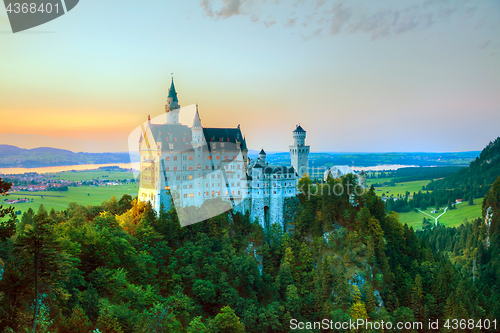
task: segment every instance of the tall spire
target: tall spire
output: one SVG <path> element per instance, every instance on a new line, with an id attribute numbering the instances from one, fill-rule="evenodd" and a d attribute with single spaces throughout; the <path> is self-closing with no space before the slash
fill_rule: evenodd
<path id="1" fill-rule="evenodd" d="M 174 110 L 179 110 L 180 106 L 178 102 L 177 94 L 174 83 L 172 76 L 172 80 L 167 99 L 166 110 L 167 114 Z M 174 121 L 175 124 L 179 121 Z"/>
<path id="2" fill-rule="evenodd" d="M 201 127 L 201 121 L 198 110 L 198 106 L 196 103 L 196 111 L 193 123 L 193 127 Z"/>
<path id="3" fill-rule="evenodd" d="M 170 86 L 168 98 L 172 98 L 173 103 L 174 102 L 178 102 L 177 95 L 174 84 L 173 77 L 172 78 L 171 86 Z"/>

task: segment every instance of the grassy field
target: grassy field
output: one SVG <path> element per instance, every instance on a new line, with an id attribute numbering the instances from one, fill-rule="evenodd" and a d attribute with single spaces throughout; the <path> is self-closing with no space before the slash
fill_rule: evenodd
<path id="1" fill-rule="evenodd" d="M 381 177 L 379 178 L 368 178 L 367 181 L 367 185 L 370 186 L 375 183 L 380 183 L 389 182 L 395 177 Z"/>
<path id="2" fill-rule="evenodd" d="M 89 186 L 73 187 L 69 187 L 69 190 L 64 192 L 49 191 L 37 192 L 12 192 L 6 199 L 15 199 L 26 198 L 33 199 L 34 202 L 14 204 L 15 210 L 21 210 L 23 213 L 31 207 L 36 212 L 42 203 L 48 212 L 53 208 L 56 210 L 64 210 L 70 202 L 75 202 L 81 205 L 96 205 L 108 200 L 114 195 L 119 200 L 124 194 L 128 194 L 134 197 L 138 194 L 138 186 L 134 183 L 130 183 L 126 185 L 105 186 L 93 187 Z M 4 205 L 5 208 L 10 205 Z"/>
<path id="3" fill-rule="evenodd" d="M 133 173 L 128 171 L 114 171 L 92 170 L 87 171 L 66 171 L 57 173 L 54 178 L 63 180 L 74 181 L 81 181 L 98 179 L 105 180 L 116 180 L 133 179 L 134 177 Z"/>
<path id="4" fill-rule="evenodd" d="M 380 195 L 384 194 L 386 196 L 390 197 L 391 195 L 395 197 L 399 195 L 404 195 L 407 190 L 411 194 L 418 191 L 422 190 L 422 186 L 426 186 L 431 180 L 424 180 L 422 181 L 416 181 L 400 183 L 396 183 L 395 186 L 384 186 L 375 188 L 376 192 Z M 384 179 L 383 177 L 378 179 Z M 388 178 L 390 182 L 390 178 Z"/>
<path id="5" fill-rule="evenodd" d="M 455 227 L 461 225 L 466 218 L 469 222 L 482 216 L 482 204 L 483 198 L 474 199 L 474 205 L 470 206 L 465 202 L 457 205 L 457 209 L 449 210 L 439 218 L 438 223 L 450 227 Z M 407 213 L 399 213 L 399 221 L 404 224 L 407 224 L 415 229 L 421 229 L 423 217 L 430 218 L 429 216 L 419 212 L 412 211 Z M 423 212 L 436 217 L 443 213 L 444 207 L 434 214 L 430 212 L 435 208 L 429 208 Z M 434 224 L 434 221 L 430 222 Z"/>

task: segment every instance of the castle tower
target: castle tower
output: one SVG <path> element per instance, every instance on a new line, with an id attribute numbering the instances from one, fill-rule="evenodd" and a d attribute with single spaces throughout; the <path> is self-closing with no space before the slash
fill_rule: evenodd
<path id="1" fill-rule="evenodd" d="M 304 173 L 308 172 L 308 156 L 310 147 L 305 145 L 306 132 L 299 124 L 293 132 L 294 145 L 290 147 L 291 163 L 293 167 L 297 173 L 299 177 L 302 177 Z"/>
<path id="2" fill-rule="evenodd" d="M 175 88 L 174 83 L 172 77 L 172 82 L 169 90 L 169 94 L 167 98 L 167 103 L 165 107 L 165 110 L 167 114 L 167 124 L 178 124 L 179 122 L 179 118 L 180 106 L 178 102 L 177 94 Z"/>
<path id="3" fill-rule="evenodd" d="M 266 154 L 264 150 L 262 148 L 259 154 L 259 159 L 260 159 L 262 164 L 264 165 L 266 164 L 265 160 L 266 158 Z"/>
<path id="4" fill-rule="evenodd" d="M 192 145 L 198 147 L 202 145 L 203 145 L 203 129 L 201 123 L 201 121 L 198 110 L 198 105 L 196 105 L 196 113 L 193 121 L 192 132 Z"/>

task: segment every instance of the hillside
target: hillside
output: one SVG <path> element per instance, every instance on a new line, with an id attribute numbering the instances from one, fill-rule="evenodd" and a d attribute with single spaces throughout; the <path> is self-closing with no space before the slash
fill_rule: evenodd
<path id="1" fill-rule="evenodd" d="M 483 150 L 477 158 L 469 164 L 469 167 L 461 170 L 443 179 L 431 183 L 427 186 L 426 190 L 437 190 L 452 189 L 472 192 L 475 197 L 481 197 L 485 195 L 493 183 L 500 175 L 500 137 L 493 142 L 491 142 Z"/>
<path id="2" fill-rule="evenodd" d="M 7 230 L 0 246 L 0 269 L 4 271 L 0 279 L 0 307 L 3 311 L 0 332 L 25 332 L 32 324 L 34 299 L 40 295 L 38 325 L 51 332 L 188 332 L 289 332 L 293 329 L 292 320 L 315 323 L 329 317 L 334 323 L 366 319 L 373 323 L 413 322 L 414 331 L 423 331 L 419 323 L 454 318 L 498 318 L 499 302 L 484 289 L 478 290 L 442 255 L 417 238 L 412 229 L 399 223 L 397 213 L 385 213 L 383 200 L 373 190 L 357 195 L 347 193 L 356 180 L 348 176 L 340 180 L 332 180 L 313 191 L 319 195 L 299 194 L 300 205 L 293 223 L 285 226 L 275 224 L 265 228 L 245 215 L 231 212 L 182 228 L 175 210 L 155 212 L 149 204 L 138 203 L 129 195 L 103 202 L 98 206 L 70 204 L 65 211 L 48 213 L 42 205 L 36 214 L 31 208 L 21 217 L 16 230 Z M 44 277 L 41 293 L 37 290 L 32 256 L 33 245 L 38 238 L 44 261 L 40 275 Z M 325 189 L 335 186 L 340 187 L 343 194 L 336 196 Z M 310 185 L 311 180 L 306 177 L 300 181 Z M 54 296 L 45 290 L 54 290 Z"/>
<path id="3" fill-rule="evenodd" d="M 75 153 L 71 151 L 62 149 L 47 147 L 42 147 L 30 149 L 25 149 L 10 145 L 0 145 L 0 167 L 22 167 L 29 168 L 50 166 L 67 165 L 90 164 L 121 163 L 127 163 L 131 161 L 128 153 L 87 153 L 83 152 Z"/>

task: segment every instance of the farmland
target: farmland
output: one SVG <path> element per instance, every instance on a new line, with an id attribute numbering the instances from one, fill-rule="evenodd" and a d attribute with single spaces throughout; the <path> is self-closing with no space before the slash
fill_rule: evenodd
<path id="1" fill-rule="evenodd" d="M 49 212 L 52 208 L 59 211 L 65 209 L 69 203 L 74 202 L 83 205 L 99 205 L 102 201 L 106 201 L 114 196 L 119 200 L 125 193 L 135 197 L 138 191 L 138 185 L 134 182 L 126 182 L 116 185 L 106 185 L 107 183 L 100 182 L 101 186 L 91 186 L 87 185 L 79 186 L 69 186 L 67 191 L 18 191 L 12 192 L 2 200 L 28 198 L 31 202 L 14 204 L 15 210 L 23 213 L 30 208 L 37 211 L 41 203 Z M 48 178 L 76 182 L 91 181 L 96 180 L 113 182 L 134 179 L 133 173 L 125 170 L 114 170 L 110 171 L 102 170 L 95 170 L 91 171 L 70 171 L 53 174 L 47 174 Z"/>

